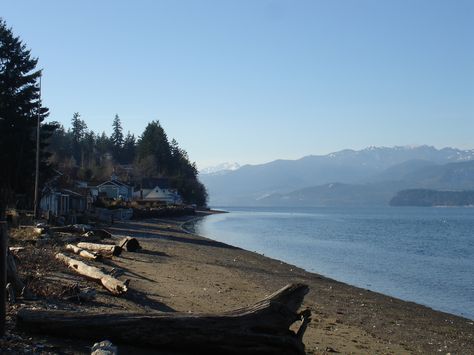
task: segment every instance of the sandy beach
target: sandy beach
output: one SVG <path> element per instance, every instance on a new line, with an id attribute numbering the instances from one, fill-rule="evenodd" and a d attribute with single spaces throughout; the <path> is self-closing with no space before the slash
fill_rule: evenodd
<path id="1" fill-rule="evenodd" d="M 130 293 L 125 297 L 113 297 L 91 281 L 83 280 L 79 282 L 97 288 L 98 294 L 96 300 L 89 304 L 71 305 L 59 302 L 53 308 L 107 312 L 122 311 L 139 312 L 144 311 L 210 313 L 234 309 L 252 304 L 289 283 L 304 283 L 311 287 L 303 305 L 312 309 L 312 320 L 304 336 L 307 354 L 323 354 L 330 353 L 353 354 L 474 354 L 474 321 L 436 311 L 425 307 L 347 285 L 258 254 L 237 248 L 189 233 L 182 227 L 189 218 L 175 219 L 154 219 L 116 223 L 107 228 L 117 239 L 125 235 L 137 238 L 143 248 L 139 253 L 125 252 L 107 262 L 106 268 L 122 269 L 125 273 L 120 279 L 130 279 Z M 55 349 L 67 353 L 87 353 L 88 342 L 48 340 L 45 344 L 43 338 L 34 335 L 33 341 L 42 341 L 51 353 Z M 132 353 L 160 353 L 155 350 L 120 347 L 121 354 Z M 52 266 L 55 271 L 77 279 L 77 276 L 60 264 Z M 42 306 L 51 309 L 51 301 Z"/>

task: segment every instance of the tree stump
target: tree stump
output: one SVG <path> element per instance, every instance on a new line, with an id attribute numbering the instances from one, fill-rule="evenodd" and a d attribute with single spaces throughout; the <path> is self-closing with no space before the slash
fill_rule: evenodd
<path id="1" fill-rule="evenodd" d="M 120 241 L 118 245 L 123 249 L 124 249 L 130 252 L 134 252 L 140 249 L 141 248 L 139 243 L 137 239 L 135 238 L 129 237 L 125 237 Z"/>

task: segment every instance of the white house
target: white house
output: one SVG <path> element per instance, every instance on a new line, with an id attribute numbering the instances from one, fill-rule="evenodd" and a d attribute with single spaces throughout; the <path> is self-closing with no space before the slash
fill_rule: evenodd
<path id="1" fill-rule="evenodd" d="M 139 191 L 135 192 L 134 197 L 141 200 L 153 201 L 162 202 L 170 204 L 182 204 L 182 199 L 176 189 L 172 189 L 169 184 L 169 180 L 164 178 L 157 178 L 155 179 L 149 178 L 147 179 L 143 179 Z"/>

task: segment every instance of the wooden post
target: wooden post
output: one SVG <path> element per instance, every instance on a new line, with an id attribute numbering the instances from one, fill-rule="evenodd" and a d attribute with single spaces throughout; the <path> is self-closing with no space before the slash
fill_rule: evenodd
<path id="1" fill-rule="evenodd" d="M 7 270 L 7 248 L 8 244 L 7 225 L 5 221 L 0 221 L 0 337 L 5 334 L 6 320 L 6 292 Z"/>

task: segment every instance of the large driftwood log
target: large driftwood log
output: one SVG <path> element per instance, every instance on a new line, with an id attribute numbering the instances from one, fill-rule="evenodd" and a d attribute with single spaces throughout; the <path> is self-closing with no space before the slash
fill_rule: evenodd
<path id="1" fill-rule="evenodd" d="M 121 254 L 122 248 L 119 246 L 115 245 L 111 245 L 92 243 L 85 242 L 81 242 L 76 245 L 80 248 L 93 251 L 105 256 L 117 256 Z"/>
<path id="2" fill-rule="evenodd" d="M 128 237 L 130 236 L 123 238 L 118 244 L 121 248 L 131 252 L 134 252 L 140 249 L 141 247 L 137 239 L 132 237 Z"/>
<path id="3" fill-rule="evenodd" d="M 88 251 L 78 247 L 71 244 L 67 244 L 69 245 L 66 245 L 66 250 L 71 251 L 74 253 L 79 255 L 84 258 L 92 260 L 99 260 L 101 259 L 101 255 L 100 254 L 92 253 Z"/>
<path id="4" fill-rule="evenodd" d="M 160 313 L 144 314 L 118 313 L 106 314 L 88 313 L 71 313 L 60 311 L 21 310 L 17 317 L 17 326 L 23 330 L 61 336 L 86 339 L 96 341 L 106 338 L 118 343 L 128 343 L 165 350 L 212 354 L 304 354 L 304 346 L 302 337 L 310 316 L 309 310 L 297 313 L 308 290 L 306 285 L 294 284 L 284 287 L 275 293 L 251 306 L 219 314 Z M 294 333 L 288 328 L 297 320 L 302 321 L 301 332 Z"/>
<path id="5" fill-rule="evenodd" d="M 69 257 L 61 253 L 56 254 L 57 259 L 62 261 L 77 272 L 82 275 L 100 282 L 105 288 L 115 295 L 120 295 L 126 292 L 128 288 L 127 289 L 127 284 L 105 273 L 97 267 L 90 266 L 82 262 Z"/>

